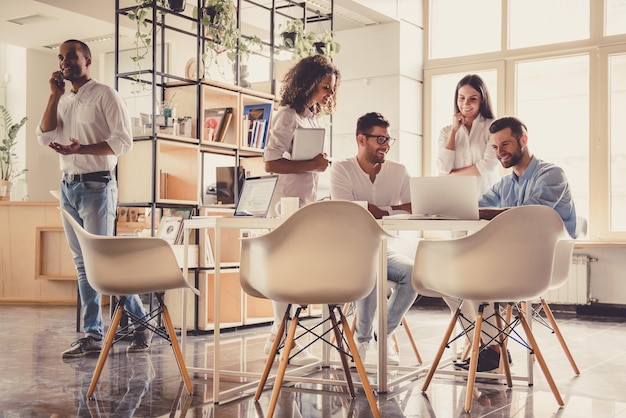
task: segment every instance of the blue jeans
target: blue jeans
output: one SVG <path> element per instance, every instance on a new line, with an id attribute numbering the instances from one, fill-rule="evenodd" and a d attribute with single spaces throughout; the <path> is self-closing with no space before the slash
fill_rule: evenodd
<path id="1" fill-rule="evenodd" d="M 389 298 L 387 304 L 387 336 L 391 335 L 396 329 L 406 312 L 413 304 L 417 296 L 417 292 L 412 288 L 412 279 L 413 261 L 408 257 L 392 250 L 388 248 L 387 257 L 387 280 L 391 281 L 396 283 L 396 287 Z M 374 315 L 377 307 L 376 285 L 371 293 L 366 297 L 356 302 L 356 334 L 358 343 L 368 342 L 372 339 Z"/>
<path id="2" fill-rule="evenodd" d="M 89 232 L 99 235 L 113 235 L 116 216 L 117 184 L 115 180 L 104 182 L 70 182 L 63 180 L 61 184 L 60 205 Z M 71 226 L 63 218 L 63 224 L 68 243 L 73 255 L 73 261 L 77 270 L 78 286 L 81 301 L 85 336 L 101 339 L 103 335 L 103 327 L 101 307 L 101 295 L 89 284 L 85 271 L 84 262 L 78 240 Z M 131 295 L 126 298 L 125 308 L 133 314 L 143 318 L 148 314 L 144 308 L 140 298 L 136 295 Z"/>

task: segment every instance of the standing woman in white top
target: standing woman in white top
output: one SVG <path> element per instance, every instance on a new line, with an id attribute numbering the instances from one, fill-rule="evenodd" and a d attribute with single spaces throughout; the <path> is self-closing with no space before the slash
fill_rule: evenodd
<path id="1" fill-rule="evenodd" d="M 290 156 L 292 151 L 294 132 L 297 127 L 308 128 L 322 128 L 322 116 L 329 115 L 334 111 L 336 103 L 336 94 L 341 78 L 339 70 L 324 56 L 316 55 L 302 59 L 288 71 L 283 80 L 279 107 L 274 115 L 267 145 L 264 151 L 265 171 L 280 174 L 276 192 L 278 200 L 281 196 L 299 197 L 301 205 L 315 201 L 319 174 L 327 169 L 329 162 L 325 154 L 320 154 L 311 160 L 303 161 L 291 161 Z"/>
<path id="2" fill-rule="evenodd" d="M 455 93 L 454 106 L 454 114 L 451 125 L 444 127 L 441 131 L 439 139 L 439 150 L 437 164 L 439 173 L 443 175 L 457 175 L 476 176 L 479 196 L 488 190 L 498 179 L 498 161 L 493 148 L 488 145 L 489 139 L 489 127 L 494 119 L 490 97 L 486 85 L 478 75 L 470 74 L 462 78 L 457 85 Z"/>
<path id="3" fill-rule="evenodd" d="M 274 115 L 267 145 L 264 152 L 265 171 L 279 175 L 275 199 L 280 200 L 282 196 L 298 197 L 302 206 L 316 200 L 319 173 L 324 171 L 330 166 L 326 154 L 322 153 L 310 160 L 293 162 L 290 158 L 293 147 L 293 140 L 296 127 L 309 128 L 323 127 L 321 117 L 332 114 L 335 108 L 338 88 L 341 78 L 339 70 L 322 54 L 304 58 L 288 71 L 283 80 L 280 93 L 281 97 L 278 109 Z M 265 346 L 265 352 L 269 353 L 279 325 L 288 304 L 273 302 L 274 314 L 274 325 Z M 295 365 L 307 364 L 319 360 L 307 351 L 303 351 L 289 362 Z"/>

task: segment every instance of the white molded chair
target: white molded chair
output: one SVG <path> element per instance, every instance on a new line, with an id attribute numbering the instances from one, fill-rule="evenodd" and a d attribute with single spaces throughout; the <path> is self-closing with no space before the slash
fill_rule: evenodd
<path id="1" fill-rule="evenodd" d="M 528 348 L 532 349 L 558 404 L 562 406 L 563 402 L 535 338 L 518 302 L 535 299 L 544 293 L 551 285 L 555 253 L 560 240 L 570 238 L 564 236 L 564 227 L 560 217 L 553 209 L 546 206 L 529 205 L 512 208 L 497 216 L 483 228 L 471 235 L 456 239 L 436 241 L 422 240 L 417 248 L 413 274 L 413 284 L 418 293 L 432 296 L 445 295 L 475 302 L 479 307 L 475 324 L 465 403 L 465 410 L 469 413 L 472 404 L 483 320 L 483 309 L 488 304 L 495 304 L 495 321 L 500 333 L 495 341 L 501 348 L 501 352 L 505 354 L 507 337 L 516 332 L 512 329 L 518 324 L 522 324 L 528 343 Z M 461 311 L 459 307 L 453 315 L 421 390 L 426 391 L 436 371 L 444 351 L 447 347 Z M 506 324 L 499 311 L 499 303 L 508 303 L 508 310 L 516 309 L 515 321 Z M 501 361 L 508 386 L 513 387 L 508 361 Z"/>
<path id="2" fill-rule="evenodd" d="M 290 323 L 275 381 L 267 416 L 271 418 L 274 413 L 292 348 L 301 310 L 310 304 L 328 305 L 330 316 L 323 320 L 331 322 L 336 343 L 333 345 L 339 353 L 351 396 L 356 397 L 349 368 L 348 351 L 352 355 L 370 407 L 376 417 L 380 416 L 362 361 L 359 357 L 351 329 L 341 308 L 347 302 L 355 301 L 368 295 L 375 287 L 381 240 L 389 236 L 377 223 L 368 211 L 356 203 L 347 201 L 320 201 L 305 206 L 298 210 L 277 228 L 265 235 L 241 239 L 240 278 L 243 290 L 252 296 L 292 304 L 298 306 Z M 276 338 L 266 364 L 254 398 L 258 402 L 275 358 L 281 347 L 281 338 Z M 289 320 L 291 304 L 289 305 L 281 322 L 277 335 L 283 336 Z M 330 338 L 323 339 L 330 344 Z M 316 337 L 321 336 L 313 331 Z"/>
<path id="3" fill-rule="evenodd" d="M 549 289 L 556 289 L 564 285 L 568 279 L 572 256 L 575 242 L 574 239 L 564 239 L 559 242 L 555 256 L 552 278 Z M 572 355 L 550 307 L 548 303 L 543 296 L 539 298 L 541 309 L 533 309 L 532 313 L 533 318 L 550 329 L 556 336 L 570 364 L 576 375 L 580 375 L 580 371 Z M 585 218 L 581 217 L 577 217 L 577 222 L 575 235 L 577 240 L 585 237 L 587 233 L 587 222 Z M 541 310 L 545 312 L 546 320 L 540 316 Z"/>
<path id="4" fill-rule="evenodd" d="M 184 381 L 188 393 L 192 394 L 193 390 L 184 360 L 169 313 L 161 293 L 171 289 L 189 289 L 199 296 L 199 291 L 188 284 L 183 275 L 170 245 L 160 238 L 127 236 L 102 236 L 89 233 L 67 212 L 61 208 L 62 214 L 72 227 L 79 241 L 84 261 L 87 278 L 91 286 L 101 294 L 112 295 L 120 298 L 115 310 L 86 396 L 92 397 L 116 334 L 121 319 L 125 311 L 124 306 L 124 296 L 135 294 L 155 293 L 158 300 L 158 307 L 145 318 L 138 318 L 126 310 L 126 314 L 134 320 L 135 326 L 143 325 L 170 341 L 180 373 Z M 150 320 L 161 314 L 167 333 L 150 324 Z"/>

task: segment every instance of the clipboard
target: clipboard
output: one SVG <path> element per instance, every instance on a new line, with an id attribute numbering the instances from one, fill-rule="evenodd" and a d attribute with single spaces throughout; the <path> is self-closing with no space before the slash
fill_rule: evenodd
<path id="1" fill-rule="evenodd" d="M 310 160 L 323 153 L 325 137 L 325 128 L 296 128 L 295 131 L 292 151 L 291 156 L 292 161 L 303 161 Z"/>

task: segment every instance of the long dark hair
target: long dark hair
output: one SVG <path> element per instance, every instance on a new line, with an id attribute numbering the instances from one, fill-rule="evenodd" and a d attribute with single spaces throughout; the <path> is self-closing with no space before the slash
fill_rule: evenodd
<path id="1" fill-rule="evenodd" d="M 292 107 L 298 113 L 303 113 L 315 92 L 318 85 L 325 77 L 335 74 L 336 79 L 335 90 L 332 97 L 324 107 L 316 103 L 312 109 L 314 114 L 318 114 L 323 110 L 329 114 L 333 112 L 336 106 L 337 90 L 339 86 L 341 78 L 339 70 L 324 56 L 318 54 L 301 59 L 298 63 L 289 70 L 283 79 L 283 83 L 280 91 L 281 96 L 280 105 Z"/>
<path id="2" fill-rule="evenodd" d="M 478 112 L 485 118 L 489 119 L 493 119 L 494 117 L 489 93 L 486 86 L 481 77 L 475 74 L 468 74 L 459 81 L 456 87 L 454 101 L 454 114 L 461 112 L 458 106 L 458 93 L 460 88 L 465 85 L 469 85 L 480 93 L 481 97 L 481 104 Z"/>

